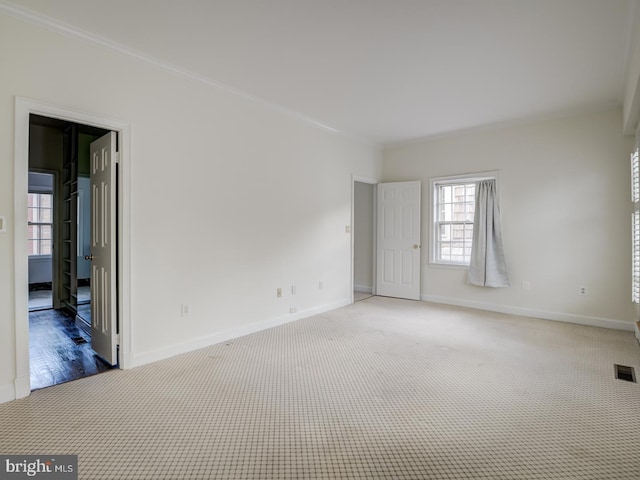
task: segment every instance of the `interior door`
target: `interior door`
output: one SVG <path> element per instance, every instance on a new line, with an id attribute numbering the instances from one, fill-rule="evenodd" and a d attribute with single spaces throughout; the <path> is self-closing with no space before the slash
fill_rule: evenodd
<path id="1" fill-rule="evenodd" d="M 385 183 L 378 184 L 377 203 L 377 295 L 417 300 L 420 300 L 420 286 L 421 248 L 420 240 L 421 230 L 420 214 L 421 198 L 421 183 L 418 181 Z"/>
<path id="2" fill-rule="evenodd" d="M 116 133 L 111 132 L 91 143 L 90 147 L 91 171 L 90 181 L 91 195 L 91 254 L 89 258 L 91 262 L 91 341 L 93 350 L 111 365 L 117 364 L 117 297 L 116 242 Z"/>

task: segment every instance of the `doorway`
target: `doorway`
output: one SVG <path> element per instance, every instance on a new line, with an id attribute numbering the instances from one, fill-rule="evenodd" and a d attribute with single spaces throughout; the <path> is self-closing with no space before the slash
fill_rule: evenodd
<path id="1" fill-rule="evenodd" d="M 362 179 L 353 179 L 353 220 L 352 224 L 353 234 L 353 266 L 353 302 L 360 301 L 375 295 L 376 250 L 375 246 L 376 218 L 375 210 L 376 200 L 376 185 L 374 181 Z"/>
<path id="2" fill-rule="evenodd" d="M 382 183 L 354 177 L 352 181 L 352 291 L 352 303 L 375 295 L 416 300 L 420 300 L 421 260 L 421 183 L 417 181 Z"/>
<path id="3" fill-rule="evenodd" d="M 29 340 L 31 389 L 39 389 L 109 370 L 111 366 L 101 360 L 92 347 L 91 330 L 91 233 L 90 144 L 110 131 L 104 129 L 32 113 L 29 117 L 28 249 L 29 275 Z"/>
<path id="4" fill-rule="evenodd" d="M 54 193 L 56 181 L 56 172 L 34 170 L 30 165 L 28 185 L 28 238 L 29 312 L 53 309 L 53 262 L 54 204 L 56 197 Z"/>
<path id="5" fill-rule="evenodd" d="M 114 246 L 117 255 L 113 271 L 117 280 L 113 298 L 117 306 L 113 318 L 119 322 L 118 349 L 118 368 L 129 368 L 131 364 L 130 343 L 130 240 L 130 185 L 128 180 L 130 176 L 130 128 L 128 124 L 120 121 L 62 108 L 16 96 L 15 109 L 15 154 L 14 169 L 15 221 L 14 228 L 15 250 L 14 254 L 15 266 L 14 290 L 15 294 L 15 343 L 16 349 L 15 398 L 27 397 L 31 390 L 30 368 L 31 364 L 30 341 L 28 298 L 29 273 L 28 262 L 28 189 L 29 158 L 34 146 L 30 133 L 32 117 L 44 117 L 53 122 L 63 122 L 80 132 L 93 129 L 116 132 L 119 148 L 113 155 L 115 192 L 113 196 L 115 200 L 117 221 L 114 221 Z M 78 219 L 82 214 L 82 207 L 64 210 L 64 204 L 60 201 L 66 194 L 62 187 L 68 185 L 63 178 L 64 170 L 59 168 L 58 180 L 54 184 L 54 216 L 68 219 L 61 229 L 54 226 L 52 261 L 54 270 L 52 276 L 52 300 L 54 312 L 63 312 L 68 326 L 79 330 L 71 333 L 73 343 L 84 344 L 86 339 L 85 333 L 76 322 L 82 314 L 78 315 L 79 308 L 86 300 L 83 290 L 76 289 L 74 298 L 63 286 L 63 278 L 76 275 L 68 285 L 83 285 L 77 279 L 83 275 L 78 268 L 78 254 L 82 252 L 77 230 Z M 65 248 L 70 249 L 65 260 L 63 253 Z M 75 248 L 66 247 L 75 240 Z M 58 190 L 58 202 L 56 202 L 56 186 Z M 75 261 L 75 268 L 67 267 Z M 78 190 L 74 195 L 81 195 Z"/>

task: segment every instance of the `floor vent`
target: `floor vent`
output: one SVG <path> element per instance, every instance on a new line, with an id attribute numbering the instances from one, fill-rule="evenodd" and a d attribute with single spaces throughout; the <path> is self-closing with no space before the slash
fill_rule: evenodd
<path id="1" fill-rule="evenodd" d="M 618 379 L 630 382 L 636 382 L 635 373 L 633 367 L 614 364 L 615 374 L 615 378 Z"/>
<path id="2" fill-rule="evenodd" d="M 76 344 L 79 345 L 87 343 L 87 340 L 84 338 L 80 336 L 76 336 L 78 337 L 72 337 L 72 341 Z"/>

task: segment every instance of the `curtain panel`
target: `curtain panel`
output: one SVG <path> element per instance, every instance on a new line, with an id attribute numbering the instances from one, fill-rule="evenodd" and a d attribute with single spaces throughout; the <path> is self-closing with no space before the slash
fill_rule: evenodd
<path id="1" fill-rule="evenodd" d="M 497 288 L 510 286 L 503 246 L 499 206 L 497 202 L 496 179 L 481 180 L 476 185 L 475 208 L 473 234 L 473 239 L 470 264 L 467 280 L 469 284 L 480 286 Z"/>

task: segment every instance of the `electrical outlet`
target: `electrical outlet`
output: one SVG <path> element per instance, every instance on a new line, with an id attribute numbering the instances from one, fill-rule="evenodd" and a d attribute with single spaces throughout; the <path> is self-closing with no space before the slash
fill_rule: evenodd
<path id="1" fill-rule="evenodd" d="M 282 296 L 282 288 L 277 288 L 276 293 L 277 298 L 281 298 Z"/>
<path id="2" fill-rule="evenodd" d="M 526 280 L 523 280 L 522 283 L 522 289 L 526 291 L 532 290 L 531 289 L 531 285 L 530 281 Z"/>
<path id="3" fill-rule="evenodd" d="M 349 234 L 350 232 L 351 234 L 351 227 L 350 225 L 346 225 L 345 228 L 345 233 Z"/>
<path id="4" fill-rule="evenodd" d="M 293 285 L 291 287 L 291 294 L 294 295 L 296 294 L 296 287 L 297 286 Z"/>
<path id="5" fill-rule="evenodd" d="M 290 307 L 290 313 L 292 314 L 297 312 L 297 308 L 295 307 Z"/>
<path id="6" fill-rule="evenodd" d="M 184 317 L 188 317 L 190 314 L 190 305 L 188 304 L 181 304 L 181 316 Z"/>
<path id="7" fill-rule="evenodd" d="M 580 288 L 579 286 L 578 293 L 580 295 L 588 295 L 588 290 L 586 286 L 581 286 Z"/>

